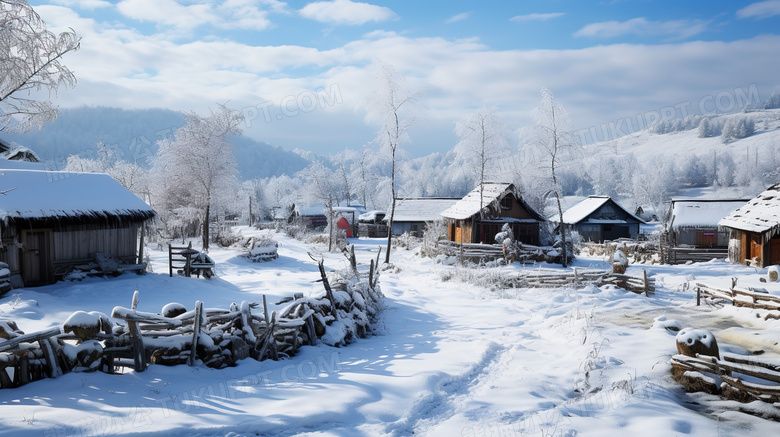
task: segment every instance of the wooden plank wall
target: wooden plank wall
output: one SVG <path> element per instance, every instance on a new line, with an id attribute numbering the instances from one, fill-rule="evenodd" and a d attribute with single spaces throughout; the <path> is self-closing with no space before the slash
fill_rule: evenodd
<path id="1" fill-rule="evenodd" d="M 114 257 L 131 257 L 136 256 L 138 224 L 130 224 L 123 227 L 107 228 L 101 229 L 94 226 L 80 225 L 74 225 L 64 226 L 62 230 L 53 232 L 54 243 L 54 262 L 87 258 L 98 251 L 108 253 Z"/>

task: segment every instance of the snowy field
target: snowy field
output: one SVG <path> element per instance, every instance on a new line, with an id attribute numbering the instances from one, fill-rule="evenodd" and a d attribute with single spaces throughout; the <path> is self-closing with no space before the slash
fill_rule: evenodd
<path id="1" fill-rule="evenodd" d="M 249 358 L 236 367 L 219 370 L 199 367 L 151 365 L 146 372 L 119 375 L 76 373 L 0 391 L 0 434 L 18 436 L 91 436 L 114 435 L 204 436 L 307 435 L 566 436 L 711 436 L 780 435 L 780 424 L 745 413 L 750 409 L 780 416 L 773 407 L 739 404 L 708 395 L 684 393 L 671 378 L 669 359 L 676 352 L 674 334 L 663 327 L 674 323 L 713 330 L 723 351 L 742 353 L 763 351 L 763 358 L 780 360 L 780 349 L 774 340 L 780 333 L 780 322 L 764 322 L 747 309 L 695 305 L 695 295 L 685 284 L 692 279 L 725 286 L 737 275 L 742 286 L 757 285 L 764 271 L 715 261 L 687 266 L 646 266 L 657 281 L 657 294 L 647 297 L 608 286 L 579 289 L 495 291 L 457 281 L 457 267 L 445 266 L 402 249 L 393 252 L 394 269 L 383 273 L 379 280 L 387 302 L 381 334 L 341 348 L 306 346 L 292 360 L 257 362 Z M 277 234 L 280 259 L 266 263 L 251 263 L 234 250 L 212 249 L 219 277 L 211 280 L 167 276 L 167 252 L 151 250 L 154 273 L 143 276 L 128 274 L 109 279 L 92 278 L 37 288 L 14 290 L 0 300 L 0 318 L 14 320 L 25 333 L 60 325 L 75 310 L 110 312 L 115 305 L 129 306 L 134 289 L 140 291 L 139 311 L 157 312 L 168 302 L 179 302 L 190 308 L 200 299 L 209 307 L 228 307 L 231 302 L 260 301 L 263 293 L 273 302 L 299 291 L 309 296 L 322 294 L 317 267 L 306 252 L 324 250 Z M 359 263 L 368 264 L 383 240 L 354 240 Z M 343 269 L 347 264 L 343 255 L 323 253 L 327 269 Z M 603 260 L 579 258 L 575 266 L 607 268 Z M 760 284 L 779 294 L 780 284 Z M 627 273 L 641 275 L 641 267 L 631 266 Z M 738 342 L 750 350 L 728 345 Z"/>

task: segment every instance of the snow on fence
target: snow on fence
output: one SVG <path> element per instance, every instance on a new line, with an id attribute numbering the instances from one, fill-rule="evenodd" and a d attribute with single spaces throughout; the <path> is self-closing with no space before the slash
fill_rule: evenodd
<path id="1" fill-rule="evenodd" d="M 764 317 L 765 320 L 772 319 L 780 319 L 780 297 L 768 294 L 767 292 L 738 288 L 736 286 L 736 278 L 732 278 L 732 287 L 728 289 L 716 287 L 702 283 L 696 283 L 695 288 L 697 296 L 697 307 L 701 304 L 702 298 L 717 299 L 729 301 L 733 306 L 750 308 L 757 310 L 767 310 L 768 312 Z"/>
<path id="2" fill-rule="evenodd" d="M 78 311 L 71 315 L 63 326 L 25 335 L 14 322 L 0 321 L 0 388 L 17 387 L 40 379 L 57 377 L 64 373 L 100 370 L 111 374 L 124 367 L 141 373 L 151 364 L 173 365 L 184 364 L 194 365 L 198 359 L 208 367 L 223 368 L 249 357 L 259 360 L 293 357 L 302 345 L 313 345 L 320 341 L 333 346 L 345 345 L 370 334 L 382 308 L 383 295 L 377 284 L 378 275 L 372 259 L 368 277 L 360 277 L 352 250 L 346 252 L 352 268 L 347 271 L 326 273 L 322 261 L 318 262 L 326 295 L 306 298 L 300 292 L 277 303 L 286 305 L 281 310 L 269 312 L 265 295 L 260 303 L 233 303 L 229 309 L 207 308 L 199 300 L 189 312 L 180 304 L 167 304 L 159 314 L 138 310 L 139 292 L 135 291 L 130 308 L 116 306 L 109 317 L 102 313 Z"/>
<path id="3" fill-rule="evenodd" d="M 690 391 L 703 391 L 741 402 L 750 402 L 758 400 L 774 404 L 780 402 L 780 364 L 762 360 L 752 357 L 723 353 L 721 358 L 698 353 L 693 356 L 681 354 L 674 355 L 671 359 L 672 373 L 675 379 Z"/>
<path id="4" fill-rule="evenodd" d="M 504 258 L 504 246 L 499 244 L 467 243 L 459 243 L 448 241 L 438 241 L 438 246 L 443 254 L 461 259 L 475 261 L 486 261 Z M 558 258 L 560 258 L 560 251 L 556 248 L 549 246 L 536 246 L 521 244 L 516 244 L 512 254 L 513 260 L 520 262 L 548 262 L 553 263 Z"/>
<path id="5" fill-rule="evenodd" d="M 583 270 L 576 268 L 570 271 L 564 271 L 549 269 L 534 269 L 528 272 L 520 272 L 512 276 L 510 280 L 516 288 L 556 288 L 570 286 L 583 286 L 589 284 L 599 286 L 611 284 L 626 290 L 647 295 L 655 292 L 655 279 L 648 276 L 645 269 L 640 277 L 616 273 L 606 270 L 595 270 L 591 269 Z"/>

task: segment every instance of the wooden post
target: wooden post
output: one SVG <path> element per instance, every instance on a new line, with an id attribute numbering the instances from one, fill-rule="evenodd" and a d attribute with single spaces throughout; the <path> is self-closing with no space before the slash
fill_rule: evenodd
<path id="1" fill-rule="evenodd" d="M 731 286 L 730 290 L 732 299 L 732 305 L 736 305 L 736 295 L 734 291 L 735 286 L 736 288 L 737 281 L 737 277 L 732 277 L 731 280 Z"/>
<path id="2" fill-rule="evenodd" d="M 172 252 L 171 245 L 172 244 L 168 243 L 169 255 L 169 277 L 172 277 L 173 268 L 172 265 Z"/>
<path id="3" fill-rule="evenodd" d="M 195 316 L 193 328 L 193 336 L 191 348 L 191 353 L 188 362 L 188 366 L 194 366 L 197 358 L 197 347 L 199 340 L 200 335 L 203 316 L 203 302 L 199 300 L 196 301 Z"/>
<path id="4" fill-rule="evenodd" d="M 29 363 L 29 355 L 26 351 L 23 356 L 20 357 L 20 362 L 18 372 L 18 381 L 19 385 L 24 385 L 30 382 Z"/>
<path id="5" fill-rule="evenodd" d="M 696 287 L 696 305 L 699 306 L 700 306 L 701 294 L 701 289 L 700 287 Z"/>
<path id="6" fill-rule="evenodd" d="M 270 322 L 268 310 L 267 301 L 266 295 L 263 295 L 263 301 L 264 317 L 266 324 L 267 327 L 270 326 Z"/>
<path id="7" fill-rule="evenodd" d="M 43 352 L 44 357 L 46 362 L 47 368 L 48 377 L 55 378 L 62 375 L 63 373 L 58 363 L 57 358 L 54 352 L 51 344 L 48 338 L 41 338 L 38 342 Z"/>
<path id="8" fill-rule="evenodd" d="M 374 273 L 374 260 L 372 259 L 370 260 L 369 277 L 369 286 L 372 288 L 374 288 L 374 283 L 373 279 Z"/>
<path id="9" fill-rule="evenodd" d="M 649 287 L 647 273 L 646 269 L 644 269 L 643 272 L 643 282 L 644 292 L 646 296 L 649 296 Z"/>
<path id="10" fill-rule="evenodd" d="M 350 255 L 350 263 L 353 271 L 357 279 L 358 278 L 359 280 L 359 273 L 358 271 L 356 259 L 354 245 L 350 245 L 349 253 Z"/>
<path id="11" fill-rule="evenodd" d="M 138 253 L 137 264 L 142 264 L 144 261 L 144 244 L 145 230 L 145 226 L 141 223 L 140 230 L 140 239 Z"/>
<path id="12" fill-rule="evenodd" d="M 318 264 L 319 269 L 321 274 L 321 278 L 325 289 L 327 297 L 331 303 L 331 316 L 332 314 L 337 321 L 338 319 L 338 315 L 336 307 L 336 302 L 325 271 L 324 266 L 324 261 L 320 260 Z"/>
<path id="13" fill-rule="evenodd" d="M 146 359 L 142 336 L 139 328 L 137 322 L 128 320 L 128 327 L 131 337 L 131 345 L 133 353 L 134 367 L 135 371 L 142 372 L 146 369 Z M 131 307 L 133 311 L 137 310 L 139 299 L 139 291 L 135 290 L 133 295 Z"/>

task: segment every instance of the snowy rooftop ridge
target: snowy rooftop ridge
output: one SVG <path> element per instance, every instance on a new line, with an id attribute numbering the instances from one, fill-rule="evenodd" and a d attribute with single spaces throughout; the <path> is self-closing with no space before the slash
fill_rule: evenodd
<path id="1" fill-rule="evenodd" d="M 77 220 L 96 217 L 102 218 L 145 219 L 153 217 L 155 213 L 151 207 L 109 176 L 105 174 L 9 169 L 0 170 L 0 191 L 6 191 L 0 198 L 0 219 L 7 221 L 22 219 L 72 219 Z"/>
<path id="2" fill-rule="evenodd" d="M 490 205 L 501 201 L 505 195 L 514 190 L 513 184 L 501 182 L 483 182 L 482 201 L 480 205 L 480 187 L 479 185 L 461 199 L 441 213 L 442 217 L 458 220 L 469 218 L 487 209 Z"/>
<path id="3" fill-rule="evenodd" d="M 634 214 L 626 210 L 608 196 L 592 195 L 566 210 L 563 214 L 563 222 L 566 224 L 576 224 L 584 220 L 593 213 L 610 201 L 619 208 L 623 210 L 625 213 L 642 223 L 645 221 L 638 217 Z M 558 216 L 556 215 L 550 218 L 550 221 L 558 222 Z"/>
<path id="4" fill-rule="evenodd" d="M 462 199 L 456 198 L 402 198 L 397 200 L 393 221 L 396 222 L 429 222 L 443 219 L 441 214 Z"/>
<path id="5" fill-rule="evenodd" d="M 754 198 L 719 221 L 718 225 L 722 227 L 727 227 L 750 232 L 763 233 L 772 229 L 776 229 L 780 228 L 780 183 L 772 186 L 767 189 Z"/>
<path id="6" fill-rule="evenodd" d="M 700 227 L 717 227 L 720 220 L 727 216 L 735 210 L 749 201 L 749 199 L 677 199 L 673 198 L 672 200 L 668 227 L 678 229 Z"/>

